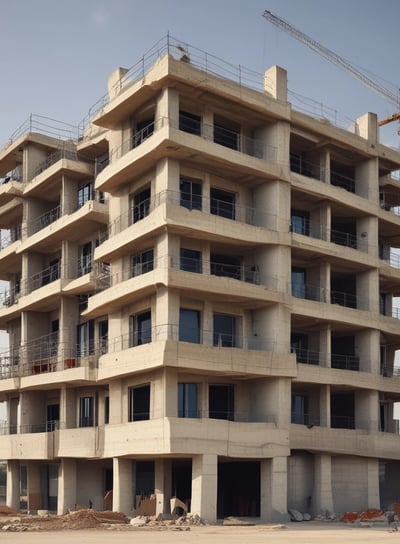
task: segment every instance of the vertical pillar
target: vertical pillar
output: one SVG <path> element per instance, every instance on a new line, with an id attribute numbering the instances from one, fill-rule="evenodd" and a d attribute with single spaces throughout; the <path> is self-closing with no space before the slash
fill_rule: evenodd
<path id="1" fill-rule="evenodd" d="M 380 508 L 380 502 L 379 479 L 379 460 L 370 458 L 367 464 L 368 498 L 368 508 Z"/>
<path id="2" fill-rule="evenodd" d="M 331 422 L 330 407 L 330 385 L 321 385 L 320 388 L 320 426 L 325 427 L 330 427 Z"/>
<path id="3" fill-rule="evenodd" d="M 27 507 L 28 511 L 31 511 L 41 509 L 42 505 L 42 500 L 40 482 L 40 463 L 31 462 L 27 464 Z"/>
<path id="4" fill-rule="evenodd" d="M 58 490 L 58 503 L 57 514 L 62 515 L 75 508 L 77 500 L 77 463 L 75 459 L 62 459 L 59 467 Z"/>
<path id="5" fill-rule="evenodd" d="M 155 483 L 156 505 L 156 516 L 169 513 L 169 505 L 171 497 L 170 488 L 171 490 L 171 461 L 168 459 L 157 459 L 155 462 Z"/>
<path id="6" fill-rule="evenodd" d="M 211 523 L 216 521 L 217 517 L 217 480 L 218 460 L 217 455 L 205 454 L 207 455 L 197 455 L 192 458 L 192 488 L 191 513 L 196 514 Z"/>
<path id="7" fill-rule="evenodd" d="M 322 454 L 320 455 L 315 455 L 314 470 L 314 487 L 312 501 L 312 509 L 314 514 L 327 511 L 331 513 L 334 511 L 333 506 L 332 480 L 331 475 L 331 455 Z"/>
<path id="8" fill-rule="evenodd" d="M 288 521 L 289 517 L 287 513 L 287 457 L 273 457 L 275 458 L 265 460 L 261 462 L 261 470 L 260 479 L 261 477 L 260 516 L 262 521 L 277 522 Z"/>
<path id="9" fill-rule="evenodd" d="M 132 459 L 113 458 L 113 511 L 122 512 L 127 515 L 131 515 L 133 507 L 133 497 L 132 474 Z"/>
<path id="10" fill-rule="evenodd" d="M 6 504 L 7 506 L 16 510 L 19 510 L 20 506 L 20 466 L 18 461 L 10 460 L 7 463 L 7 475 L 6 498 Z"/>

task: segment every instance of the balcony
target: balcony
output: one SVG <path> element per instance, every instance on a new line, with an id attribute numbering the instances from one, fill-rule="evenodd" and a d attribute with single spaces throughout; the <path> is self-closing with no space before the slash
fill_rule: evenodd
<path id="1" fill-rule="evenodd" d="M 22 287 L 24 293 L 28 294 L 48 284 L 60 279 L 61 265 L 60 261 L 57 262 L 35 274 L 30 277 L 26 282 L 22 282 Z"/>
<path id="2" fill-rule="evenodd" d="M 240 180 L 247 174 L 252 175 L 268 175 L 275 178 L 278 174 L 277 149 L 260 140 L 228 131 L 222 132 L 219 128 L 218 137 L 215 136 L 216 126 L 212 125 L 201 124 L 200 134 L 191 134 L 181 129 L 179 120 L 163 117 L 153 121 L 111 150 L 108 158 L 102 158 L 100 163 L 96 165 L 95 170 L 98 175 L 96 179 L 96 188 L 104 191 L 113 192 L 130 179 L 133 163 L 135 168 L 135 175 L 139 176 L 149 168 L 149 163 L 153 163 L 163 157 L 177 158 L 177 148 L 181 159 L 190 158 L 200 165 L 206 160 L 212 165 L 213 161 L 219 169 L 222 160 L 233 178 Z M 245 157 L 251 157 L 254 161 L 246 160 Z"/>
<path id="3" fill-rule="evenodd" d="M 59 205 L 54 208 L 46 212 L 32 221 L 28 225 L 28 232 L 30 236 L 45 228 L 59 219 L 61 215 L 61 206 Z"/>
<path id="4" fill-rule="evenodd" d="M 368 244 L 367 238 L 358 236 L 352 233 L 339 230 L 331 229 L 318 223 L 314 222 L 302 217 L 301 221 L 295 221 L 295 217 L 292 216 L 291 232 L 295 234 L 300 234 L 312 238 L 328 241 L 335 244 L 354 249 L 368 253 L 368 249 L 373 247 Z"/>

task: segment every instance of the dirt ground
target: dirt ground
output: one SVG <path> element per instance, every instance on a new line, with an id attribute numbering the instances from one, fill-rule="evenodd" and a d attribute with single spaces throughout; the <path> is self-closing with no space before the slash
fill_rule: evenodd
<path id="1" fill-rule="evenodd" d="M 246 544 L 337 544 L 370 543 L 379 544 L 400 542 L 400 532 L 390 532 L 387 526 L 365 527 L 347 525 L 342 523 L 326 523 L 309 522 L 305 523 L 291 523 L 285 526 L 275 526 L 261 525 L 244 527 L 228 526 L 198 526 L 187 528 L 133 528 L 129 526 L 122 527 L 117 525 L 96 529 L 29 532 L 5 532 L 0 535 L 0 541 L 9 544 L 65 544 L 110 544 L 132 544 L 136 543 L 145 544 Z"/>

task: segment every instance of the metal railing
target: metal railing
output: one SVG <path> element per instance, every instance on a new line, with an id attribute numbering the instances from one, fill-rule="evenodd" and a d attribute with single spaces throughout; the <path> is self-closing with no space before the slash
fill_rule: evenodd
<path id="1" fill-rule="evenodd" d="M 300 348 L 293 346 L 291 352 L 296 354 L 296 362 L 299 363 L 314 365 L 321 365 L 325 360 L 325 354 L 312 350 Z"/>
<path id="2" fill-rule="evenodd" d="M 63 140 L 72 140 L 74 141 L 78 139 L 78 127 L 73 125 L 55 120 L 50 118 L 35 114 L 30 114 L 30 116 L 13 132 L 5 146 L 5 149 L 11 145 L 17 139 L 22 136 L 33 132 L 38 133 L 55 138 Z"/>
<path id="3" fill-rule="evenodd" d="M 244 336 L 237 334 L 231 334 L 215 331 L 181 327 L 177 324 L 165 324 L 151 327 L 141 330 L 132 330 L 128 333 L 119 336 L 108 340 L 108 352 L 111 353 L 122 351 L 134 347 L 153 342 L 171 340 L 204 345 L 221 348 L 232 348 L 270 352 L 288 353 L 289 351 L 286 344 L 281 344 L 275 341 L 266 341 L 255 335 L 251 336 Z"/>
<path id="4" fill-rule="evenodd" d="M 13 226 L 7 230 L 1 230 L 0 239 L 0 251 L 4 249 L 16 241 L 21 240 L 22 229 L 22 225 L 18 224 Z"/>
<path id="5" fill-rule="evenodd" d="M 75 149 L 62 148 L 57 150 L 52 153 L 43 161 L 36 167 L 33 179 L 29 180 L 27 183 L 34 182 L 36 177 L 41 173 L 47 169 L 54 164 L 63 159 L 66 159 L 74 161 L 79 161 L 77 153 Z"/>
<path id="6" fill-rule="evenodd" d="M 335 354 L 331 354 L 331 368 L 336 369 L 359 371 L 360 369 L 360 360 L 358 356 L 352 355 Z"/>
<path id="7" fill-rule="evenodd" d="M 48 211 L 31 221 L 28 225 L 28 229 L 33 235 L 43 229 L 52 223 L 58 220 L 61 216 L 61 206 L 59 205 L 54 208 Z"/>
<path id="8" fill-rule="evenodd" d="M 110 238 L 123 231 L 135 223 L 148 216 L 159 206 L 166 203 L 181 206 L 184 208 L 189 209 L 183 193 L 176 191 L 164 190 L 132 207 L 111 222 L 108 229 L 108 236 L 103 241 Z M 205 197 L 201 197 L 200 206 L 194 210 L 211 215 L 215 215 L 227 218 L 225 213 L 220 215 L 218 212 L 220 203 L 221 209 L 225 210 L 228 203 L 231 207 L 232 213 L 229 219 L 255 226 L 259 226 L 273 230 L 277 230 L 277 216 L 269 213 L 263 212 L 255 208 L 229 203 L 213 198 Z"/>
<path id="9" fill-rule="evenodd" d="M 320 416 L 304 412 L 292 411 L 291 414 L 291 423 L 293 424 L 304 425 L 310 428 L 315 426 L 317 427 L 322 426 L 321 423 Z"/>
<path id="10" fill-rule="evenodd" d="M 371 247 L 368 243 L 367 238 L 362 236 L 358 236 L 352 233 L 334 229 L 332 229 L 302 217 L 297 221 L 295 216 L 292 215 L 291 225 L 290 228 L 291 232 L 309 237 L 327 241 L 339 245 L 365 252 L 367 252 L 369 247 Z"/>
<path id="11" fill-rule="evenodd" d="M 61 264 L 59 260 L 58 262 L 52 265 L 29 277 L 27 281 L 21 282 L 23 289 L 26 293 L 30 293 L 48 284 L 60 279 L 61 269 Z"/>

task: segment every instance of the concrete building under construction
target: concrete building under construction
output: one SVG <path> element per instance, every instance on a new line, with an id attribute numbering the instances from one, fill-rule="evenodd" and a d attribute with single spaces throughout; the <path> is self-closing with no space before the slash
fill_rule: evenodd
<path id="1" fill-rule="evenodd" d="M 9 351 L 0 355 L 0 400 L 7 402 L 7 420 L 0 437 L 0 458 L 7 461 L 7 505 L 14 508 L 45 509 L 62 513 L 79 505 L 132 513 L 143 497 L 152 497 L 155 514 L 170 514 L 170 499 L 177 496 L 192 512 L 211 522 L 228 515 L 258 517 L 265 521 L 284 520 L 289 507 L 315 514 L 386 506 L 399 499 L 400 441 L 392 406 L 400 399 L 400 380 L 394 369 L 395 350 L 400 348 L 399 317 L 391 301 L 400 294 L 400 260 L 393 248 L 400 247 L 400 179 L 400 153 L 379 143 L 376 114 L 369 113 L 357 119 L 353 131 L 341 129 L 328 121 L 296 110 L 288 101 L 286 71 L 274 66 L 260 77 L 167 38 L 129 70 L 118 68 L 108 79 L 108 95 L 94 106 L 81 131 L 34 116 L 21 127 L 0 151 L 0 276 L 9 286 L 1 301 L 0 328 L 9 334 Z"/>

